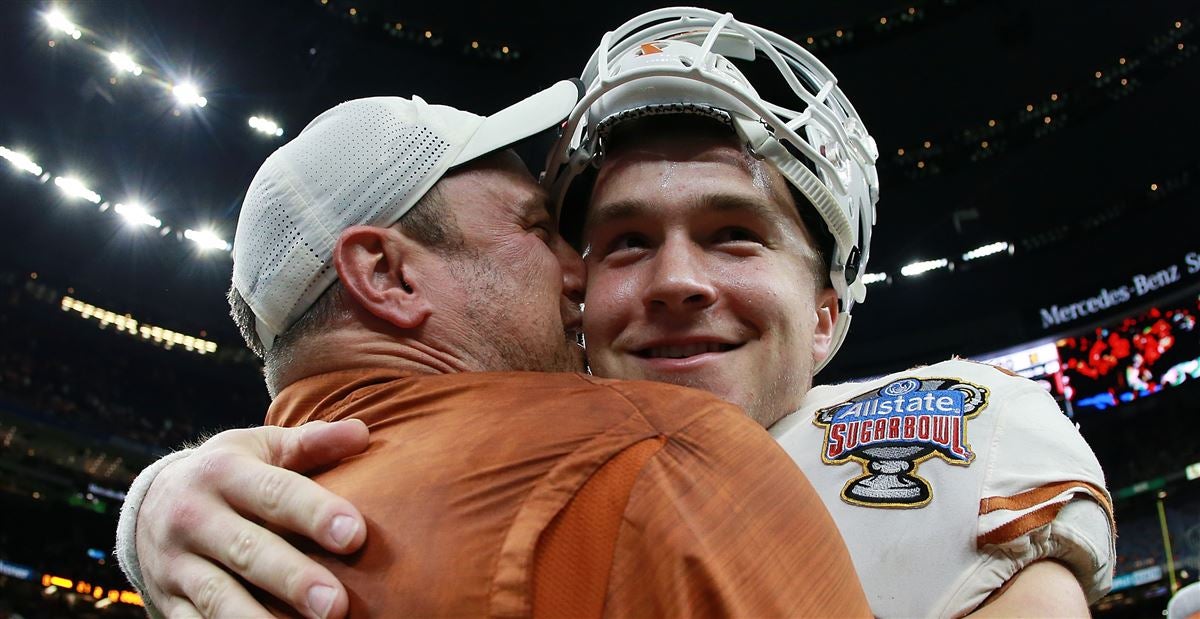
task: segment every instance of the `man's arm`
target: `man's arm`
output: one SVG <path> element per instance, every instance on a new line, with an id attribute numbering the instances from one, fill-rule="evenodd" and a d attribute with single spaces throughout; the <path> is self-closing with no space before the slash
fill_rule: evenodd
<path id="1" fill-rule="evenodd" d="M 135 552 L 141 572 L 142 593 L 151 609 L 167 616 L 270 616 L 234 575 L 267 592 L 306 617 L 343 617 L 349 608 L 345 590 L 328 570 L 300 552 L 266 527 L 298 533 L 334 553 L 352 553 L 364 544 L 366 529 L 360 513 L 349 503 L 296 472 L 316 469 L 363 451 L 367 445 L 367 429 L 361 422 L 353 420 L 334 423 L 314 422 L 298 428 L 265 427 L 225 431 L 158 471 L 140 505 L 130 504 L 121 512 L 122 528 L 134 531 Z"/>
<path id="2" fill-rule="evenodd" d="M 1055 561 L 1045 560 L 1036 562 L 1019 571 L 999 593 L 979 609 L 967 616 L 974 619 L 1034 617 L 1091 617 L 1083 590 L 1075 576 L 1063 565 Z"/>

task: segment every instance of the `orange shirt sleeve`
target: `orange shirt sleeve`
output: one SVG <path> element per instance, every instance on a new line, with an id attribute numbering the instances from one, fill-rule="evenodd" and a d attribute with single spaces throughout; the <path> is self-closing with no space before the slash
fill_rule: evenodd
<path id="1" fill-rule="evenodd" d="M 616 542 L 603 613 L 607 617 L 653 616 L 658 617 L 870 617 L 870 610 L 845 546 L 830 515 L 806 478 L 766 432 L 733 406 L 710 401 L 710 410 L 676 433 L 647 460 L 630 493 Z"/>

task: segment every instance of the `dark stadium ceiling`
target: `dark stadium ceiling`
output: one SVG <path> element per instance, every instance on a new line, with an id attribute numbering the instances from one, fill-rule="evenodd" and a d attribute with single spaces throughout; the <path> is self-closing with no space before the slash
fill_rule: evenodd
<path id="1" fill-rule="evenodd" d="M 811 49 L 833 70 L 880 145 L 883 186 L 870 272 L 887 271 L 893 281 L 872 286 L 847 348 L 879 363 L 905 355 L 873 351 L 879 341 L 893 347 L 919 347 L 931 354 L 1013 344 L 1037 331 L 1020 326 L 1039 305 L 1064 301 L 1190 250 L 1200 250 L 1196 205 L 1196 102 L 1200 93 L 1199 4 L 1183 1 L 1011 2 L 874 0 L 869 2 L 738 2 L 706 5 L 799 40 L 815 37 Z M 604 31 L 649 8 L 646 3 L 427 3 L 344 0 L 295 0 L 274 2 L 120 1 L 57 3 L 83 30 L 80 40 L 49 30 L 43 17 L 51 2 L 0 2 L 0 146 L 22 149 L 53 174 L 76 174 L 111 202 L 139 199 L 164 221 L 187 227 L 210 225 L 231 241 L 241 196 L 262 159 L 319 112 L 349 98 L 411 94 L 487 114 L 579 70 Z M 189 332 L 205 330 L 223 344 L 237 341 L 222 304 L 231 261 L 220 252 L 199 255 L 186 243 L 124 228 L 117 216 L 62 198 L 52 185 L 0 168 L 0 270 L 40 273 L 48 285 L 74 286 L 79 297 Z M 194 79 L 208 99 L 208 107 L 175 113 L 169 93 L 114 69 L 96 48 L 123 47 L 166 80 Z M 899 267 L 917 260 L 960 255 L 993 240 L 1013 243 L 1017 253 L 904 282 Z M 282 140 L 265 137 L 246 124 L 255 115 L 268 115 L 285 128 Z M 948 329 L 946 322 L 976 322 L 979 337 L 967 345 L 968 328 Z M 900 337 L 900 331 L 927 334 L 924 340 Z"/>

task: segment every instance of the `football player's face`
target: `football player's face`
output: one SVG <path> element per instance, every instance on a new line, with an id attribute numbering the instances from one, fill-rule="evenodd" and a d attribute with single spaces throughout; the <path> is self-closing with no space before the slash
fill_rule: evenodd
<path id="1" fill-rule="evenodd" d="M 745 155 L 737 145 L 709 138 L 652 142 L 628 147 L 608 157 L 596 180 L 584 231 L 588 282 L 583 323 L 590 366 L 599 376 L 653 380 L 706 389 L 740 406 L 765 427 L 796 409 L 810 386 L 813 366 L 828 354 L 836 305 L 833 291 L 818 284 L 818 258 L 781 176 L 768 166 Z"/>

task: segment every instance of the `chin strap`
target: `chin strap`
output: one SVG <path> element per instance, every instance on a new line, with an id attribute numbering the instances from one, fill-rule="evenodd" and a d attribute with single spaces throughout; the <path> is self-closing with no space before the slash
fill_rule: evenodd
<path id="1" fill-rule="evenodd" d="M 759 122 L 753 121 L 734 114 L 733 119 L 738 131 L 753 152 L 774 164 L 790 183 L 798 189 L 820 213 L 841 247 L 853 247 L 854 243 L 845 242 L 852 238 L 849 223 L 840 210 L 834 197 L 812 172 L 802 164 Z M 851 321 L 849 308 L 865 299 L 867 290 L 860 272 L 853 283 L 834 286 L 838 294 L 845 297 L 840 301 L 845 311 L 840 312 L 834 326 L 831 350 L 824 360 L 815 368 L 814 373 L 823 369 L 836 354 L 844 341 Z M 846 271 L 844 263 L 830 275 L 834 278 L 845 278 Z"/>
<path id="2" fill-rule="evenodd" d="M 853 233 L 834 196 L 821 182 L 814 173 L 796 159 L 783 145 L 761 122 L 745 118 L 737 114 L 733 114 L 733 120 L 738 131 L 753 153 L 773 163 L 789 182 L 801 192 L 819 212 L 841 247 L 853 247 Z"/>

